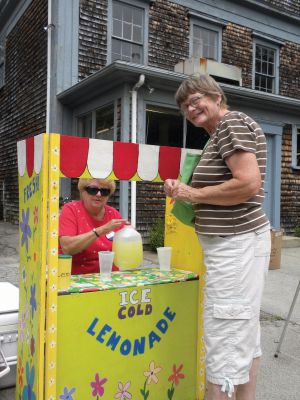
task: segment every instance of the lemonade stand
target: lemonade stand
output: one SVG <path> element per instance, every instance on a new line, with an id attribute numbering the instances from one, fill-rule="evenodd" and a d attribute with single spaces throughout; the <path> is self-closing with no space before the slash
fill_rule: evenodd
<path id="1" fill-rule="evenodd" d="M 20 295 L 17 382 L 16 398 L 28 400 L 126 399 L 157 400 L 169 399 L 192 400 L 204 398 L 204 360 L 201 323 L 202 277 L 201 250 L 194 231 L 180 224 L 170 213 L 170 202 L 167 198 L 165 233 L 165 245 L 173 247 L 172 271 L 160 271 L 156 268 L 114 272 L 109 282 L 100 282 L 98 274 L 72 276 L 69 289 L 58 290 L 58 233 L 60 177 L 92 177 L 124 180 L 157 181 L 178 177 L 186 149 L 107 141 L 54 134 L 43 134 L 18 142 L 18 159 L 20 214 Z"/>

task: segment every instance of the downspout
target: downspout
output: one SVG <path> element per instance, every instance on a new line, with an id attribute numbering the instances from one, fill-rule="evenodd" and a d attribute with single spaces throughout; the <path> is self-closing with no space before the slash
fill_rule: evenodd
<path id="1" fill-rule="evenodd" d="M 144 84 L 145 80 L 145 75 L 141 74 L 138 81 L 134 86 L 132 89 L 131 94 L 132 95 L 131 100 L 132 107 L 131 120 L 131 141 L 132 143 L 136 143 L 137 139 L 137 134 L 136 136 L 137 128 L 137 92 L 140 87 Z M 131 225 L 136 228 L 136 182 L 132 180 L 131 185 Z"/>
<path id="2" fill-rule="evenodd" d="M 46 133 L 50 133 L 50 119 L 51 99 L 51 67 L 52 59 L 51 55 L 52 51 L 52 31 L 55 26 L 52 22 L 52 0 L 48 0 L 48 25 L 44 28 L 47 33 L 47 88 L 46 111 Z"/>

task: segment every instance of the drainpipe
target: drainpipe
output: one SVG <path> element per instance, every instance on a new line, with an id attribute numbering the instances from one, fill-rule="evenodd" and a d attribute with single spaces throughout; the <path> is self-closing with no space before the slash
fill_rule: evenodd
<path id="1" fill-rule="evenodd" d="M 52 51 L 52 31 L 55 27 L 52 21 L 52 1 L 54 0 L 48 0 L 48 24 L 44 29 L 47 33 L 47 89 L 46 112 L 46 133 L 50 133 L 50 120 L 51 100 L 51 69 L 52 59 L 51 55 Z"/>
<path id="2" fill-rule="evenodd" d="M 131 94 L 132 95 L 131 100 L 132 107 L 131 122 L 131 142 L 136 144 L 137 138 L 136 132 L 137 128 L 137 92 L 140 87 L 144 84 L 145 80 L 145 75 L 141 74 L 138 81 L 134 86 L 132 89 Z M 131 184 L 131 225 L 136 228 L 136 181 L 132 181 Z"/>

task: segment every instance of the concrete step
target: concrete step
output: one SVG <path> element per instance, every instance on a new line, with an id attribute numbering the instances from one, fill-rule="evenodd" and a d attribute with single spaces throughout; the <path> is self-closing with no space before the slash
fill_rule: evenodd
<path id="1" fill-rule="evenodd" d="M 300 247 L 300 239 L 299 237 L 289 236 L 283 236 L 282 245 L 283 248 L 293 248 Z"/>

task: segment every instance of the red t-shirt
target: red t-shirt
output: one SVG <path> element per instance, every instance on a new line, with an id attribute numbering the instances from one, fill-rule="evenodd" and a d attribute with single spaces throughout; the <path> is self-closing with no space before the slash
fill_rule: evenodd
<path id="1" fill-rule="evenodd" d="M 104 206 L 105 210 L 104 216 L 101 221 L 94 219 L 86 210 L 82 201 L 73 201 L 64 205 L 61 211 L 59 222 L 59 236 L 76 236 L 90 231 L 94 228 L 104 225 L 112 219 L 118 219 L 122 218 L 121 214 L 113 207 L 106 205 Z M 99 267 L 98 252 L 105 250 L 112 250 L 112 242 L 113 236 L 111 232 L 105 235 L 102 235 L 93 242 L 88 248 L 81 252 L 72 256 L 72 274 L 83 274 L 99 272 Z M 117 270 L 119 269 L 113 265 L 113 270 Z M 124 225 L 114 230 L 115 231 L 121 229 Z M 61 247 L 59 247 L 60 253 L 62 253 Z"/>

